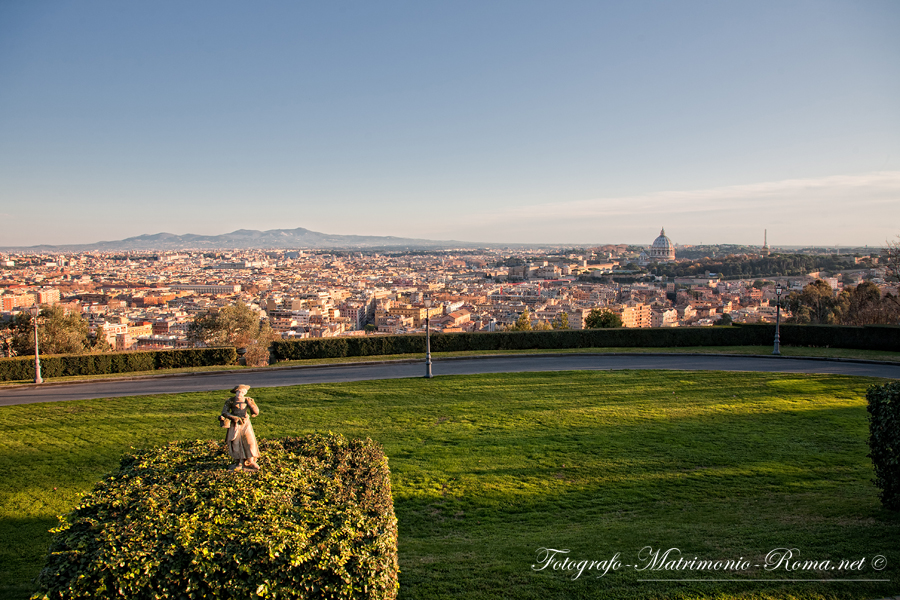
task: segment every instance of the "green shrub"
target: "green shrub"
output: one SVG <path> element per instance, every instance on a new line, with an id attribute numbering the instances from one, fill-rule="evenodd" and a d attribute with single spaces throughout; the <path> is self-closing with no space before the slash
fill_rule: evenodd
<path id="1" fill-rule="evenodd" d="M 883 506 L 891 510 L 900 510 L 900 381 L 872 386 L 867 391 L 869 430 L 869 444 L 870 452 L 868 456 L 872 459 L 876 476 L 874 482 L 881 491 L 880 495 Z"/>
<path id="2" fill-rule="evenodd" d="M 0 358 L 0 381 L 13 381 L 34 379 L 34 358 L 33 357 Z"/>
<path id="3" fill-rule="evenodd" d="M 55 377 L 121 373 L 176 368 L 234 364 L 238 358 L 235 348 L 201 348 L 73 355 L 47 355 L 40 358 L 42 376 L 46 378 Z M 34 379 L 34 357 L 0 358 L 0 381 L 10 381 Z"/>
<path id="4" fill-rule="evenodd" d="M 227 471 L 230 460 L 220 443 L 208 441 L 179 442 L 124 458 L 118 471 L 96 485 L 55 532 L 46 565 L 37 578 L 39 589 L 32 599 L 117 598 L 141 599 L 172 598 L 395 598 L 398 590 L 397 535 L 387 460 L 379 446 L 370 440 L 348 440 L 339 435 L 329 434 L 260 442 L 259 473 Z"/>
<path id="5" fill-rule="evenodd" d="M 780 329 L 780 340 L 783 345 L 802 347 L 824 347 L 889 351 L 900 351 L 900 327 L 887 325 L 858 326 L 781 324 Z M 770 324 L 741 324 L 736 328 L 748 330 L 756 330 L 762 339 L 768 338 L 767 343 L 771 343 L 774 337 L 775 326 Z"/>
<path id="6" fill-rule="evenodd" d="M 754 345 L 770 343 L 771 337 L 764 341 L 765 330 L 721 327 L 710 328 L 599 329 L 587 330 L 519 331 L 488 333 L 462 333 L 432 334 L 431 339 L 431 351 L 440 352 L 482 350 L 547 349 L 613 347 L 656 347 L 679 346 Z M 296 360 L 342 356 L 373 356 L 391 354 L 421 353 L 425 351 L 425 336 L 415 335 L 373 336 L 287 341 L 280 340 L 273 343 L 273 357 L 277 360 Z"/>
<path id="7" fill-rule="evenodd" d="M 728 327 L 709 327 L 524 331 L 432 334 L 432 350 L 436 352 L 623 347 L 768 346 L 774 341 L 775 326 L 768 324 L 741 324 Z M 234 364 L 237 360 L 236 349 L 228 347 L 41 357 L 42 373 L 46 377 L 116 373 L 201 366 Z M 306 339 L 297 341 L 276 340 L 273 344 L 271 356 L 274 361 L 421 353 L 425 352 L 425 336 L 420 334 Z M 825 347 L 900 351 L 900 326 L 842 326 L 781 324 L 781 345 L 803 347 Z M 28 380 L 34 378 L 33 357 L 0 359 L 0 381 Z"/>
<path id="8" fill-rule="evenodd" d="M 430 339 L 433 352 L 510 350 L 519 349 L 555 349 L 623 347 L 758 346 L 772 345 L 776 326 L 765 324 L 740 325 L 725 327 L 699 327 L 630 329 L 626 328 L 540 331 L 521 331 L 433 334 Z M 278 340 L 273 343 L 272 357 L 277 361 L 337 357 L 421 353 L 425 352 L 425 335 L 381 335 L 341 338 L 327 338 L 291 341 Z M 864 327 L 804 325 L 781 325 L 780 335 L 782 345 L 867 349 L 900 351 L 900 328 L 892 326 L 868 326 Z"/>

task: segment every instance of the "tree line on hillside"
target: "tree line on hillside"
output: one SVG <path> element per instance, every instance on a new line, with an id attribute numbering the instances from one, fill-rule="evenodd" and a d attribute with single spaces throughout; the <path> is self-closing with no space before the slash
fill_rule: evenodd
<path id="1" fill-rule="evenodd" d="M 877 285 L 870 282 L 864 282 L 854 287 L 845 288 L 840 294 L 835 294 L 831 287 L 823 280 L 817 280 L 805 286 L 801 292 L 792 292 L 785 300 L 786 307 L 790 309 L 792 316 L 788 321 L 801 324 L 830 324 L 853 325 L 900 324 L 900 298 L 889 293 L 883 295 Z"/>
<path id="2" fill-rule="evenodd" d="M 569 328 L 568 314 L 564 312 L 559 312 L 551 322 L 541 321 L 532 324 L 531 314 L 526 308 L 514 324 L 505 328 L 501 327 L 501 331 L 561 330 Z M 590 329 L 623 327 L 623 321 L 617 313 L 605 308 L 593 308 L 585 318 L 585 328 Z"/>
<path id="3" fill-rule="evenodd" d="M 677 258 L 695 260 L 707 258 L 716 258 L 730 255 L 753 254 L 759 252 L 759 246 L 748 246 L 729 244 L 723 244 L 721 245 L 706 245 L 686 247 L 679 247 L 677 250 Z"/>
<path id="4" fill-rule="evenodd" d="M 847 287 L 840 294 L 836 294 L 827 283 L 820 279 L 804 287 L 801 292 L 793 292 L 786 298 L 786 304 L 793 314 L 791 321 L 803 324 L 834 324 L 853 325 L 900 324 L 900 297 L 891 293 L 882 294 L 878 286 L 870 282 L 864 282 L 854 287 Z M 895 241 L 889 242 L 882 251 L 880 257 L 880 264 L 885 270 L 884 278 L 887 283 L 900 284 L 900 237 Z"/>
<path id="5" fill-rule="evenodd" d="M 854 257 L 843 255 L 818 255 L 778 254 L 767 257 L 751 258 L 740 256 L 730 256 L 720 259 L 701 260 L 691 263 L 682 263 L 660 264 L 651 267 L 650 270 L 654 275 L 672 277 L 702 277 L 707 273 L 717 273 L 724 277 L 747 278 L 763 276 L 796 276 L 818 271 L 838 271 L 857 268 Z"/>

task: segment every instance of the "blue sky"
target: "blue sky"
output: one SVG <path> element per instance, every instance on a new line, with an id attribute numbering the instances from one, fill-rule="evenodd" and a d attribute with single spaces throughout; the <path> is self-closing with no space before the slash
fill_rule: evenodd
<path id="1" fill-rule="evenodd" d="M 321 232 L 523 243 L 650 243 L 663 225 L 676 243 L 760 243 L 767 228 L 770 244 L 880 245 L 900 233 L 900 4 L 894 1 L 648 2 L 163 2 L 33 2 L 4 0 L 0 10 L 0 246 L 91 242 L 157 232 L 216 234 L 238 229 L 307 228 Z"/>

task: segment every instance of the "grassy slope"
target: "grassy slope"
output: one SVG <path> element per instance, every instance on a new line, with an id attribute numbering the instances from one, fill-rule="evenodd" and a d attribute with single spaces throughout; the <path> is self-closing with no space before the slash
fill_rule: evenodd
<path id="1" fill-rule="evenodd" d="M 514 374 L 366 382 L 252 390 L 262 412 L 254 426 L 260 438 L 332 430 L 348 436 L 369 436 L 383 444 L 391 462 L 395 506 L 400 524 L 401 598 L 659 598 L 682 597 L 803 598 L 876 598 L 900 592 L 900 516 L 880 509 L 865 441 L 867 433 L 864 393 L 870 380 L 834 376 L 733 373 L 669 373 L 624 371 Z M 0 484 L 0 597 L 26 597 L 50 539 L 46 531 L 128 449 L 171 440 L 221 436 L 214 422 L 225 392 L 42 404 L 0 409 L 0 429 L 6 476 Z M 638 579 L 723 577 L 723 573 L 641 573 L 625 567 L 602 578 L 584 576 L 574 582 L 561 572 L 532 572 L 538 547 L 568 548 L 578 557 L 601 560 L 620 552 L 624 564 L 634 564 L 641 547 L 680 548 L 692 557 L 758 559 L 775 547 L 798 547 L 802 558 L 833 559 L 887 556 L 888 569 L 839 576 L 893 579 L 891 584 L 843 583 L 646 583 Z M 740 578 L 818 578 L 814 573 L 767 573 L 755 568 Z"/>

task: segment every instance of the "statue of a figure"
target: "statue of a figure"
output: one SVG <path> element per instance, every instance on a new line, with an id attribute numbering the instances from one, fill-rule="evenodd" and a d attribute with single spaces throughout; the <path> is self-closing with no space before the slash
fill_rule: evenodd
<path id="1" fill-rule="evenodd" d="M 236 461 L 229 469 L 238 470 L 258 471 L 259 467 L 256 461 L 259 456 L 259 450 L 250 418 L 258 416 L 259 410 L 253 399 L 245 396 L 250 387 L 246 385 L 238 385 L 230 391 L 236 395 L 226 401 L 222 410 L 223 426 L 227 426 L 226 443 L 228 453 Z"/>

